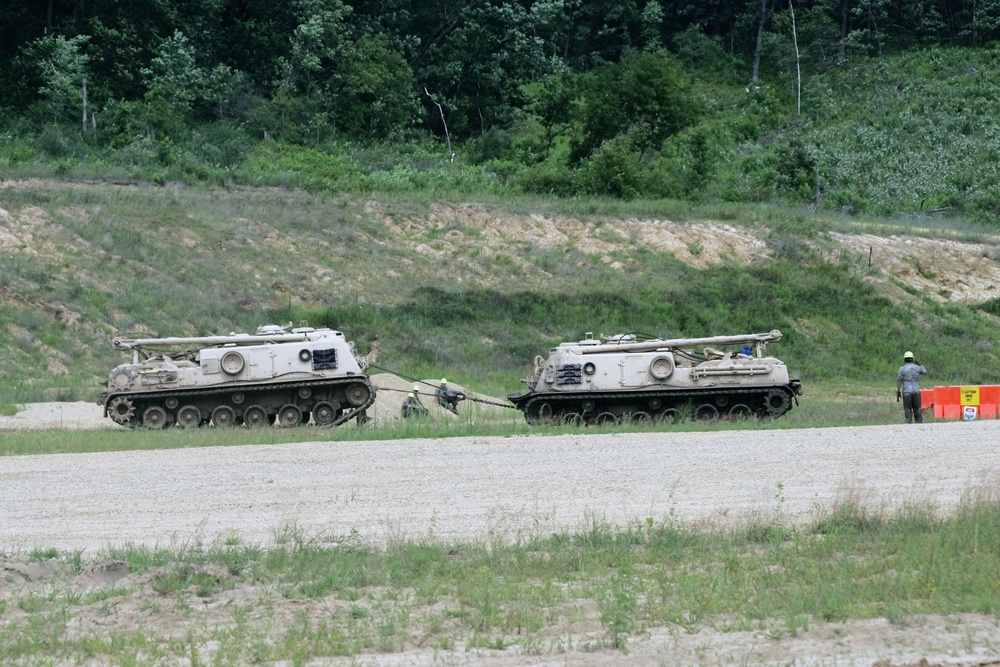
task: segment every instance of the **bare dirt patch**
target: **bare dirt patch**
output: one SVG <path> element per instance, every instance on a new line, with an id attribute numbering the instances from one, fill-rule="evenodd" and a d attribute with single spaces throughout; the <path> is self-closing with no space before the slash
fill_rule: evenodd
<path id="1" fill-rule="evenodd" d="M 870 234 L 852 234 L 832 233 L 831 237 L 864 261 L 870 257 L 873 265 L 879 267 L 888 276 L 940 302 L 983 302 L 1000 296 L 1000 249 L 995 243 L 973 243 L 934 238 L 898 236 L 883 237 Z"/>
<path id="2" fill-rule="evenodd" d="M 612 254 L 633 247 L 645 247 L 672 254 L 680 260 L 702 268 L 727 261 L 745 264 L 764 259 L 769 253 L 765 243 L 758 238 L 760 231 L 721 223 L 676 223 L 665 220 L 615 219 L 585 220 L 564 216 L 533 214 L 517 216 L 493 211 L 478 205 L 435 205 L 427 225 L 456 231 L 447 238 L 451 244 L 463 244 L 462 229 L 472 229 L 478 233 L 473 237 L 483 247 L 502 253 L 512 241 L 525 242 L 536 247 L 562 250 L 573 248 L 585 254 L 600 256 L 605 263 L 613 263 Z M 410 231 L 421 231 L 421 226 L 407 225 Z"/>

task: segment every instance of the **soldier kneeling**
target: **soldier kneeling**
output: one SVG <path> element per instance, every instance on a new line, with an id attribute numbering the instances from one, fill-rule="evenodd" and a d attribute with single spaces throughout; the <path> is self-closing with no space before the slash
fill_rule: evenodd
<path id="1" fill-rule="evenodd" d="M 412 416 L 423 416 L 428 414 L 428 410 L 420 401 L 417 397 L 414 392 L 410 392 L 402 404 L 401 413 L 402 418 L 406 419 Z"/>
<path id="2" fill-rule="evenodd" d="M 458 414 L 457 407 L 459 401 L 465 399 L 464 395 L 451 389 L 447 385 L 447 380 L 442 378 L 440 386 L 434 391 L 439 405 L 457 415 Z"/>

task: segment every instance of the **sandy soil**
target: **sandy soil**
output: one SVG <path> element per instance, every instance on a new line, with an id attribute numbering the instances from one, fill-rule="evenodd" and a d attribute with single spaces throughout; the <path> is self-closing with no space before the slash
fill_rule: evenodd
<path id="1" fill-rule="evenodd" d="M 373 545 L 427 537 L 451 541 L 484 541 L 587 528 L 594 520 L 619 525 L 651 519 L 705 527 L 779 516 L 790 522 L 804 522 L 840 500 L 861 501 L 872 507 L 891 509 L 907 503 L 929 503 L 945 512 L 972 498 L 994 497 L 1000 489 L 1000 420 L 758 432 L 489 437 L 341 443 L 315 442 L 282 445 L 0 458 L 0 549 L 8 555 L 7 572 L 28 549 L 47 546 L 95 555 L 104 547 L 127 542 L 163 546 L 207 543 L 237 535 L 247 542 L 270 544 L 278 533 L 292 529 L 332 545 L 353 531 Z M 968 615 L 946 618 L 920 617 L 899 625 L 880 620 L 847 624 L 818 624 L 795 637 L 771 638 L 752 633 L 685 632 L 674 628 L 655 629 L 630 643 L 630 654 L 572 649 L 552 655 L 524 656 L 515 651 L 448 652 L 414 649 L 398 654 L 364 656 L 363 664 L 585 665 L 758 664 L 889 665 L 918 664 L 1000 664 L 1000 629 L 995 618 Z M 19 420 L 80 428 L 105 425 L 98 408 L 87 404 L 35 405 L 0 426 Z"/>

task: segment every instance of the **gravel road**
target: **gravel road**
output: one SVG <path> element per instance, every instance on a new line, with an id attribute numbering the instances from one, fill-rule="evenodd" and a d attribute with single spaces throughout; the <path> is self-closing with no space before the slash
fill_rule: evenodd
<path id="1" fill-rule="evenodd" d="M 96 552 L 105 546 L 126 543 L 168 546 L 235 537 L 267 546 L 279 534 L 292 529 L 307 537 L 335 542 L 352 533 L 372 544 L 431 537 L 448 541 L 507 539 L 564 530 L 585 530 L 594 520 L 617 526 L 650 518 L 704 527 L 779 515 L 791 522 L 806 521 L 839 500 L 857 500 L 871 508 L 892 510 L 906 503 L 930 504 L 946 512 L 971 495 L 995 497 L 1000 488 L 1000 421 L 768 431 L 496 437 L 198 448 L 158 451 L 0 457 L 0 550 L 11 551 L 48 547 Z"/>

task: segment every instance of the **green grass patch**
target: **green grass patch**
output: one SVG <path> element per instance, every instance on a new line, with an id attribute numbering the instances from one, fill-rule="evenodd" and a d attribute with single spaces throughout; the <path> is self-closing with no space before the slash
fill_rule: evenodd
<path id="1" fill-rule="evenodd" d="M 884 618 L 897 625 L 922 614 L 998 614 L 993 589 L 1000 571 L 995 550 L 1000 541 L 1000 505 L 993 501 L 963 506 L 953 514 L 939 517 L 931 508 L 912 505 L 890 515 L 849 501 L 816 510 L 813 520 L 794 528 L 771 518 L 704 533 L 671 521 L 647 521 L 617 529 L 597 522 L 583 532 L 541 535 L 507 543 L 398 542 L 377 550 L 349 536 L 319 538 L 289 527 L 268 546 L 240 544 L 196 545 L 174 550 L 134 546 L 107 548 L 95 560 L 123 560 L 130 574 L 103 596 L 72 595 L 68 578 L 26 586 L 8 596 L 19 614 L 0 613 L 0 659 L 11 662 L 104 660 L 124 665 L 148 650 L 168 662 L 211 653 L 214 665 L 309 660 L 418 648 L 443 650 L 517 647 L 528 654 L 558 650 L 627 650 L 653 627 L 688 633 L 748 631 L 779 640 L 825 623 Z M 140 629 L 122 625 L 116 607 L 126 598 L 150 616 Z M 85 566 L 75 554 L 62 558 L 69 578 Z M 80 625 L 81 618 L 105 617 L 101 626 Z M 230 612 L 207 621 L 210 610 L 222 607 Z"/>

